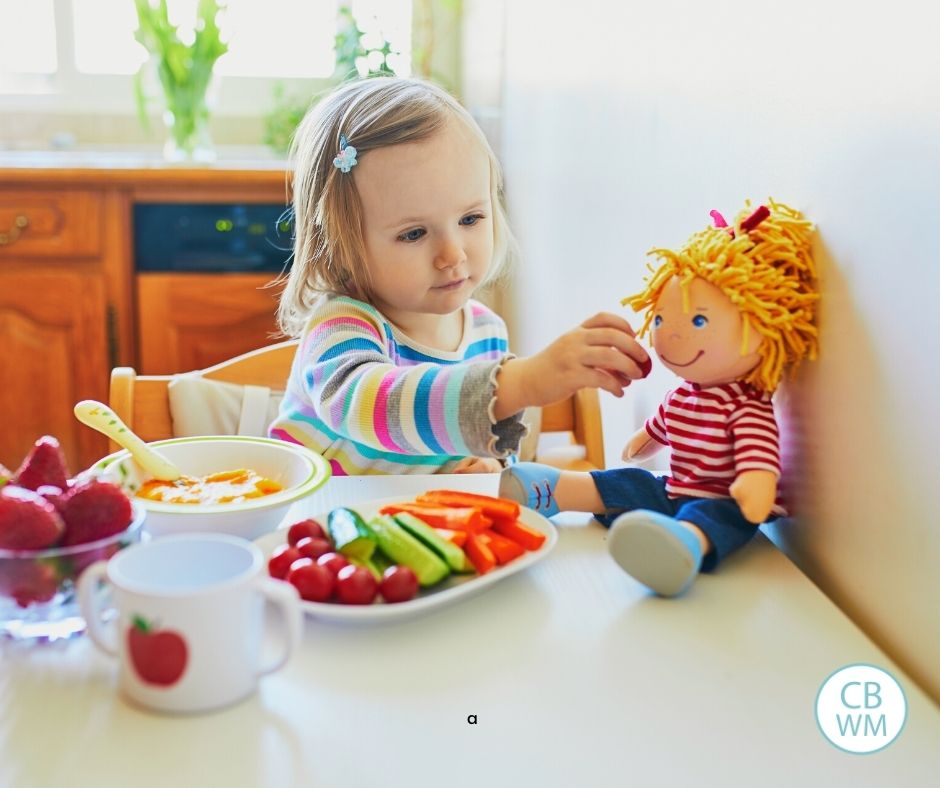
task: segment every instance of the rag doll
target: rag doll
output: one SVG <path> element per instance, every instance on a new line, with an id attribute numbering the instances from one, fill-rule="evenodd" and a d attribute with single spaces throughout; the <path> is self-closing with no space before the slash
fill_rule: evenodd
<path id="1" fill-rule="evenodd" d="M 639 336 L 649 335 L 660 362 L 681 379 L 637 433 L 630 438 L 622 456 L 627 461 L 643 459 L 668 446 L 671 451 L 668 476 L 633 467 L 587 472 L 568 472 L 537 463 L 519 463 L 504 470 L 499 492 L 549 516 L 564 510 L 589 511 L 610 528 L 607 549 L 622 569 L 663 597 L 683 594 L 701 571 L 709 572 L 754 536 L 759 525 L 786 514 L 777 492 L 780 474 L 779 435 L 771 398 L 783 375 L 817 354 L 815 267 L 810 253 L 812 225 L 796 210 L 770 199 L 766 205 L 742 210 L 730 226 L 716 210 L 711 212 L 714 224 L 695 234 L 678 250 L 655 248 L 649 254 L 658 260 L 643 290 L 622 301 L 645 315 Z"/>

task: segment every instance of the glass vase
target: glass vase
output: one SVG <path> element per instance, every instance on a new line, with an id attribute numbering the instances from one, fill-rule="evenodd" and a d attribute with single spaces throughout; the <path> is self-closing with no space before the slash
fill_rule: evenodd
<path id="1" fill-rule="evenodd" d="M 167 138 L 164 148 L 164 157 L 167 161 L 175 163 L 209 163 L 217 158 L 210 134 L 208 109 L 203 106 L 190 111 L 174 111 L 168 108 L 164 113 L 164 120 L 167 130 Z"/>

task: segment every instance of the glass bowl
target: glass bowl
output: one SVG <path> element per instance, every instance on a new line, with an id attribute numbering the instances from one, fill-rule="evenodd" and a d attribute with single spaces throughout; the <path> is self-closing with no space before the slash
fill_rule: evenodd
<path id="1" fill-rule="evenodd" d="M 140 540 L 147 511 L 135 502 L 132 506 L 132 521 L 125 530 L 106 538 L 82 544 L 39 550 L 14 550 L 0 549 L 0 639 L 20 641 L 52 641 L 80 635 L 85 629 L 85 623 L 79 612 L 76 590 L 77 578 L 87 567 L 99 560 L 107 560 L 119 550 Z"/>

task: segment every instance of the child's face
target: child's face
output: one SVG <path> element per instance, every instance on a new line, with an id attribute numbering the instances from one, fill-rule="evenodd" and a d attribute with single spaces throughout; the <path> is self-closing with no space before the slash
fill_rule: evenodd
<path id="1" fill-rule="evenodd" d="M 462 124 L 452 120 L 428 140 L 376 149 L 365 154 L 353 171 L 363 210 L 366 265 L 372 280 L 372 300 L 393 322 L 417 314 L 447 315 L 461 308 L 485 276 L 491 263 L 494 246 L 489 164 L 485 150 Z"/>
<path id="2" fill-rule="evenodd" d="M 741 349 L 743 327 L 740 313 L 729 298 L 717 287 L 698 277 L 689 283 L 689 312 L 684 311 L 681 285 L 678 277 L 673 277 L 665 286 L 654 308 L 652 327 L 653 346 L 660 359 L 672 372 L 686 380 L 706 387 L 730 382 L 740 379 L 757 366 L 761 359 L 757 351 L 761 338 L 754 330 L 750 331 L 746 351 L 742 356 Z"/>

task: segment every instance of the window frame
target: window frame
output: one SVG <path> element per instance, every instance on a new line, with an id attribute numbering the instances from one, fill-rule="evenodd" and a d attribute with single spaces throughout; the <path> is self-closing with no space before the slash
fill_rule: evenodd
<path id="1" fill-rule="evenodd" d="M 0 84 L 0 113 L 49 115 L 102 114 L 132 118 L 136 116 L 136 106 L 133 99 L 135 74 L 89 74 L 77 70 L 74 53 L 74 29 L 71 0 L 52 0 L 56 31 L 56 71 L 50 75 L 36 74 L 15 75 L 13 83 L 28 84 L 35 92 L 5 92 Z M 315 95 L 332 87 L 336 83 L 328 77 L 317 78 L 231 76 L 217 76 L 210 89 L 210 100 L 213 115 L 219 117 L 259 116 L 274 108 L 274 85 L 282 84 L 286 95 Z M 148 89 L 148 115 L 155 119 L 161 114 L 162 103 L 157 85 L 150 85 Z M 416 48 L 414 17 L 413 10 L 412 29 L 412 51 Z"/>

